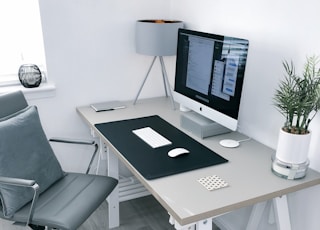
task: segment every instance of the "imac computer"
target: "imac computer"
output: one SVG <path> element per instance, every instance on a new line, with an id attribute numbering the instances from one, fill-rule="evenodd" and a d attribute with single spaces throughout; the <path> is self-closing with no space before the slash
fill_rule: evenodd
<path id="1" fill-rule="evenodd" d="M 184 114 L 181 118 L 181 125 L 193 128 L 195 123 L 200 125 L 202 131 L 208 129 L 208 133 L 203 134 L 202 138 L 209 136 L 216 135 L 236 130 L 238 123 L 238 116 L 246 63 L 249 43 L 248 40 L 244 39 L 219 35 L 184 29 L 179 29 L 178 36 L 175 81 L 173 97 L 175 101 L 182 107 L 193 111 Z"/>

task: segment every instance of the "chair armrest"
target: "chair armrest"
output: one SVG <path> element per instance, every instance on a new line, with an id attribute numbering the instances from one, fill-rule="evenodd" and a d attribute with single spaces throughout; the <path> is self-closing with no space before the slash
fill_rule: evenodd
<path id="1" fill-rule="evenodd" d="M 66 138 L 56 137 L 52 137 L 54 138 L 50 138 L 49 141 L 54 142 L 64 143 L 73 144 L 91 145 L 94 145 L 95 143 L 95 141 L 93 140 L 84 140 L 76 139 Z"/>
<path id="2" fill-rule="evenodd" d="M 33 180 L 22 179 L 16 178 L 4 177 L 0 176 L 0 184 L 3 184 L 17 186 L 27 187 L 31 187 L 37 183 Z"/>
<path id="3" fill-rule="evenodd" d="M 93 154 L 89 163 L 88 167 L 86 171 L 86 174 L 88 174 L 90 170 L 94 159 L 98 151 L 99 147 L 97 143 L 93 140 L 87 140 L 73 139 L 67 138 L 53 137 L 55 138 L 50 138 L 49 141 L 52 142 L 62 143 L 69 144 L 74 144 L 87 145 L 91 145 L 95 147 Z"/>
<path id="4" fill-rule="evenodd" d="M 32 201 L 29 212 L 28 217 L 26 222 L 26 226 L 28 226 L 30 222 L 31 218 L 32 219 L 35 207 L 39 194 L 38 192 L 40 187 L 39 186 L 36 182 L 35 180 L 22 179 L 18 178 L 4 177 L 0 176 L 0 184 L 5 184 L 11 186 L 18 186 L 25 187 L 33 189 L 34 192 Z"/>

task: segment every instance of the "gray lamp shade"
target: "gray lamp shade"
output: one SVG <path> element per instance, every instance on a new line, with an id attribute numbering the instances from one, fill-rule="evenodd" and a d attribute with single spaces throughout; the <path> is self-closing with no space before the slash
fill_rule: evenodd
<path id="1" fill-rule="evenodd" d="M 138 20 L 136 23 L 136 52 L 141 54 L 153 56 L 171 56 L 176 54 L 178 29 L 183 27 L 183 22 L 179 21 L 165 20 Z"/>

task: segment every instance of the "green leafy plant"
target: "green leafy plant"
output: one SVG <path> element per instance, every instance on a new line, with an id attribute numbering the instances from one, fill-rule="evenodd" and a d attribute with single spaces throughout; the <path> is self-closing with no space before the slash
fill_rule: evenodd
<path id="1" fill-rule="evenodd" d="M 309 132 L 308 128 L 310 123 L 320 108 L 320 70 L 317 66 L 319 63 L 319 58 L 316 56 L 307 57 L 307 59 L 303 70 L 302 77 L 296 74 L 294 65 L 292 61 L 289 64 L 286 60 L 282 63 L 286 73 L 284 80 L 280 81 L 279 87 L 276 91 L 274 98 L 274 103 L 276 107 L 285 118 L 286 119 L 283 130 L 290 133 L 299 134 L 304 134 Z"/>

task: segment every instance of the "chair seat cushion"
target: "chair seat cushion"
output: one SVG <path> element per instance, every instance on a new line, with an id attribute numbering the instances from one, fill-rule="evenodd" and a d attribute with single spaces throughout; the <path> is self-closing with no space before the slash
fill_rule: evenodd
<path id="1" fill-rule="evenodd" d="M 113 178 L 104 176 L 82 174 L 78 173 L 68 173 L 47 190 L 39 196 L 33 218 L 32 223 L 37 225 L 45 223 L 50 227 L 61 229 L 77 229 L 91 214 L 95 210 L 96 210 L 112 191 L 117 184 L 117 180 Z M 30 205 L 30 203 L 16 213 L 13 219 L 19 222 L 25 222 L 25 216 L 28 212 Z"/>
<path id="2" fill-rule="evenodd" d="M 42 128 L 36 106 L 28 106 L 26 108 L 6 117 L 0 119 L 0 176 L 25 179 L 34 180 L 37 182 L 40 187 L 40 192 L 45 191 L 48 187 L 59 179 L 63 177 L 64 173 L 52 149 Z M 0 202 L 3 214 L 7 217 L 11 216 L 19 209 L 31 200 L 33 196 L 33 191 L 29 188 L 19 187 L 0 184 Z"/>

